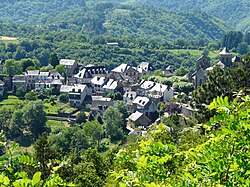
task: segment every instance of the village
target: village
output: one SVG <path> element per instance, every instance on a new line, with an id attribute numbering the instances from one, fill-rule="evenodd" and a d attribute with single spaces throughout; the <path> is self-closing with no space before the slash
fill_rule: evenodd
<path id="1" fill-rule="evenodd" d="M 83 65 L 72 59 L 61 59 L 59 63 L 65 68 L 65 76 L 54 70 L 46 72 L 38 70 L 28 70 L 21 75 L 14 75 L 11 84 L 9 79 L 0 80 L 0 94 L 2 95 L 8 90 L 16 90 L 21 87 L 26 92 L 32 91 L 35 92 L 43 92 L 44 90 L 53 88 L 53 94 L 57 96 L 64 94 L 68 95 L 68 103 L 73 107 L 80 110 L 85 108 L 88 105 L 92 114 L 102 116 L 103 112 L 109 107 L 115 107 L 115 100 L 122 100 L 128 108 L 130 116 L 127 119 L 127 129 L 131 133 L 142 135 L 152 123 L 161 121 L 160 109 L 158 104 L 162 103 L 166 104 L 174 99 L 179 93 L 173 88 L 173 84 L 165 84 L 150 80 L 144 78 L 154 75 L 154 70 L 149 62 L 142 62 L 138 67 L 133 67 L 126 64 L 122 64 L 109 71 L 103 65 Z M 233 57 L 226 47 L 219 53 L 220 61 L 212 67 L 209 58 L 203 55 L 196 61 L 196 70 L 193 74 L 189 73 L 183 77 L 188 82 L 192 83 L 194 88 L 196 88 L 206 81 L 208 72 L 215 66 L 222 68 L 231 67 L 233 63 L 241 61 L 239 57 Z M 173 102 L 171 107 L 165 110 L 163 115 L 168 115 L 172 112 L 178 112 L 189 118 L 195 110 L 187 103 Z M 165 69 L 162 69 L 161 76 L 169 78 L 174 75 L 174 69 L 170 66 Z M 0 74 L 3 73 L 4 60 L 1 60 L 0 67 Z M 186 95 L 191 98 L 191 92 Z M 114 95 L 116 99 L 109 96 Z"/>

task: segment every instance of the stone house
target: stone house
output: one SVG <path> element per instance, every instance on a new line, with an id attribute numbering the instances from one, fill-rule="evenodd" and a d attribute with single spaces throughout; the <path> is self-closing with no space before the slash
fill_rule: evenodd
<path id="1" fill-rule="evenodd" d="M 91 109 L 92 113 L 96 115 L 96 114 L 101 113 L 99 114 L 103 114 L 103 113 L 107 108 L 111 106 L 114 107 L 114 101 L 111 100 L 111 98 L 106 98 L 102 96 L 92 96 L 92 100 Z"/>
<path id="2" fill-rule="evenodd" d="M 109 79 L 106 83 L 107 84 L 103 85 L 103 89 L 105 93 L 105 94 L 118 92 L 123 93 L 123 86 L 121 82 L 122 81 L 117 81 L 113 79 Z"/>
<path id="3" fill-rule="evenodd" d="M 74 73 L 77 68 L 77 66 L 78 66 L 76 61 L 71 59 L 61 59 L 59 62 L 59 64 L 64 66 L 65 70 L 66 70 L 67 76 L 72 77 Z"/>
<path id="4" fill-rule="evenodd" d="M 153 73 L 153 69 L 150 63 L 146 62 L 142 62 L 137 68 L 138 72 L 142 74 L 143 75 L 147 75 L 151 76 Z"/>
<path id="5" fill-rule="evenodd" d="M 39 70 L 27 70 L 25 74 L 26 78 L 26 79 L 27 90 L 30 90 L 35 89 L 35 84 L 38 79 L 39 75 Z"/>
<path id="6" fill-rule="evenodd" d="M 134 112 L 137 111 L 142 113 L 147 116 L 151 117 L 153 114 L 153 113 L 157 112 L 157 104 L 151 100 L 147 97 L 137 96 L 132 103 L 133 104 L 132 107 L 132 111 L 130 112 Z"/>
<path id="7" fill-rule="evenodd" d="M 60 89 L 60 92 L 61 94 L 66 93 L 69 95 L 69 102 L 71 106 L 76 107 L 80 107 L 82 106 L 85 99 L 89 93 L 89 88 L 85 85 L 75 84 L 77 85 L 70 85 L 72 86 L 66 85 L 62 85 Z"/>
<path id="8" fill-rule="evenodd" d="M 77 83 L 85 84 L 86 83 L 90 83 L 91 80 L 96 76 L 103 77 L 107 77 L 107 72 L 105 67 L 103 66 L 96 66 L 92 65 L 88 65 L 84 67 L 75 75 L 74 76 L 75 79 L 76 77 Z"/>
<path id="9" fill-rule="evenodd" d="M 174 92 L 173 88 L 166 85 L 161 84 L 159 83 L 155 83 L 155 84 L 152 88 L 147 91 L 147 95 L 151 98 L 158 100 L 160 99 L 162 101 L 166 102 L 170 101 L 170 99 L 174 96 Z"/>
<path id="10" fill-rule="evenodd" d="M 132 113 L 128 118 L 129 119 L 127 119 L 129 123 L 132 123 L 136 125 L 136 127 L 143 126 L 149 126 L 151 124 L 151 120 L 146 116 L 145 117 L 144 113 L 136 111 L 137 112 Z"/>
<path id="11" fill-rule="evenodd" d="M 111 69 L 111 73 L 114 75 L 118 75 L 117 74 L 121 77 L 122 77 L 122 80 L 129 83 L 134 84 L 132 83 L 137 83 L 139 80 L 141 76 L 141 75 L 137 70 L 137 68 L 132 67 L 126 64 L 122 64 L 120 65 L 112 70 Z"/>
<path id="12" fill-rule="evenodd" d="M 108 82 L 108 78 L 107 77 L 95 76 L 95 77 L 91 79 L 91 82 L 90 80 L 93 90 L 93 94 L 98 95 L 103 95 L 105 91 L 104 90 L 103 86 Z"/>

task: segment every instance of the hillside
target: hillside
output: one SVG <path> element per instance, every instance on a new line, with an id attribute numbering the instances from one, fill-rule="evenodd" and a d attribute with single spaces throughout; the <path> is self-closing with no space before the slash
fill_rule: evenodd
<path id="1" fill-rule="evenodd" d="M 0 3 L 0 21 L 28 25 L 40 25 L 40 27 L 46 27 L 50 30 L 56 31 L 61 30 L 67 30 L 72 32 L 85 34 L 90 36 L 104 34 L 110 36 L 129 36 L 147 39 L 152 38 L 160 40 L 174 40 L 177 38 L 184 38 L 190 40 L 197 40 L 201 38 L 206 41 L 210 40 L 214 40 L 222 38 L 228 28 L 223 22 L 199 11 L 179 12 L 173 12 L 171 11 L 146 7 L 128 6 L 123 4 L 116 0 L 110 1 L 105 0 L 96 2 L 91 0 L 87 1 L 69 1 L 55 0 L 51 1 L 25 0 L 19 1 L 15 0 L 9 1 L 6 0 Z"/>
<path id="2" fill-rule="evenodd" d="M 143 4 L 159 8 L 166 8 L 171 10 L 180 11 L 184 11 L 194 9 L 203 11 L 209 14 L 209 15 L 217 17 L 223 20 L 229 24 L 237 28 L 237 29 L 248 30 L 250 29 L 249 22 L 250 24 L 250 14 L 249 9 L 250 5 L 250 1 L 246 0 L 230 0 L 232 1 L 224 0 L 211 0 L 207 1 L 199 0 L 177 0 L 173 1 L 169 0 L 156 0 L 152 1 L 146 0 L 139 0 L 135 1 L 130 1 L 126 2 L 129 3 L 133 2 L 136 4 Z"/>
<path id="3" fill-rule="evenodd" d="M 214 40 L 220 38 L 224 35 L 227 28 L 223 22 L 219 20 L 209 16 L 205 13 L 197 11 L 189 12 L 178 13 L 170 11 L 153 9 L 153 8 L 144 7 L 132 8 L 126 7 L 124 8 L 116 9 L 110 12 L 106 21 L 105 27 L 110 35 L 119 36 L 125 35 L 129 34 L 137 37 L 144 36 L 145 38 L 160 39 L 168 40 L 180 38 L 184 38 L 188 40 L 197 40 L 201 38 L 205 40 Z"/>

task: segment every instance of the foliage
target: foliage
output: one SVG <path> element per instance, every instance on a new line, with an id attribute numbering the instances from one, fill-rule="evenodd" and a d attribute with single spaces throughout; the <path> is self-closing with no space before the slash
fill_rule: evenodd
<path id="1" fill-rule="evenodd" d="M 22 87 L 18 87 L 20 88 L 17 88 L 16 93 L 17 96 L 23 98 L 26 92 L 25 91 Z"/>
<path id="2" fill-rule="evenodd" d="M 59 97 L 60 102 L 67 103 L 69 99 L 69 98 L 68 94 L 61 94 Z"/>
<path id="3" fill-rule="evenodd" d="M 110 137 L 112 141 L 113 140 L 117 140 L 121 139 L 123 135 L 122 128 L 123 121 L 122 114 L 116 109 L 112 107 L 110 107 L 104 111 L 103 118 L 105 129 L 105 131 L 106 135 Z"/>
<path id="4" fill-rule="evenodd" d="M 81 124 L 86 122 L 86 117 L 85 113 L 81 111 L 81 112 L 77 114 L 76 119 L 76 123 Z"/>
<path id="5" fill-rule="evenodd" d="M 250 4 L 248 0 L 232 0 L 229 2 L 226 0 L 201 1 L 197 0 L 184 0 L 186 1 L 178 0 L 173 1 L 163 0 L 156 0 L 152 1 L 140 0 L 138 1 L 134 1 L 135 3 L 140 5 L 145 4 L 149 6 L 151 6 L 159 8 L 164 8 L 169 9 L 175 11 L 188 11 L 191 9 L 200 10 L 207 13 L 207 14 L 211 16 L 215 16 L 227 22 L 228 25 L 231 25 L 237 29 L 235 30 L 248 30 L 249 28 L 249 16 L 250 16 L 249 12 L 247 8 Z M 243 9 L 235 9 L 235 6 L 240 7 Z"/>
<path id="6" fill-rule="evenodd" d="M 249 157 L 249 117 L 248 112 L 250 104 L 250 100 L 249 95 L 241 98 L 240 95 L 231 103 L 228 102 L 228 98 L 219 97 L 212 102 L 207 108 L 217 111 L 217 115 L 210 119 L 209 123 L 199 126 L 205 129 L 204 141 L 197 144 L 193 145 L 186 150 L 179 146 L 170 142 L 159 141 L 159 137 L 164 137 L 168 129 L 160 124 L 157 129 L 152 129 L 149 138 L 140 141 L 137 149 L 121 149 L 117 157 L 116 161 L 118 165 L 112 175 L 116 180 L 113 184 L 117 183 L 120 186 L 170 186 L 198 186 L 202 185 L 209 186 L 217 185 L 222 186 L 249 186 L 249 172 L 250 166 L 248 161 Z M 197 140 L 193 139 L 193 141 L 199 142 L 199 137 Z"/>
<path id="7" fill-rule="evenodd" d="M 32 101 L 30 102 L 22 108 L 15 111 L 13 114 L 11 121 L 11 129 L 15 131 L 17 131 L 17 129 L 20 133 L 24 133 L 26 131 L 30 131 L 35 138 L 38 138 L 42 133 L 46 131 L 46 113 L 44 112 L 44 108 L 43 103 L 39 100 L 35 101 Z"/>

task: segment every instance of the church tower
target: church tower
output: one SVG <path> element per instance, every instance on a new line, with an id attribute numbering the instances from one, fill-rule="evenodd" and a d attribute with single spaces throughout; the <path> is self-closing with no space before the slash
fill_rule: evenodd
<path id="1" fill-rule="evenodd" d="M 225 47 L 219 54 L 220 54 L 220 61 L 227 67 L 231 67 L 232 65 L 232 56 L 233 58 L 232 53 L 228 52 L 230 51 Z"/>

